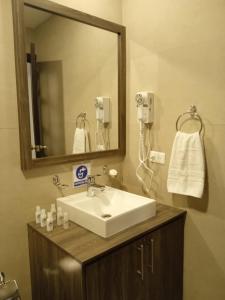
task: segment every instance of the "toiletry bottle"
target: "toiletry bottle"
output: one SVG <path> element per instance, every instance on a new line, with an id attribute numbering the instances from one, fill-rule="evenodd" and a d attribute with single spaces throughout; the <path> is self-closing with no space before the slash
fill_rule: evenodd
<path id="1" fill-rule="evenodd" d="M 68 213 L 66 212 L 64 212 L 63 217 L 63 227 L 64 229 L 68 229 L 69 227 L 69 220 Z"/>
<path id="2" fill-rule="evenodd" d="M 53 202 L 53 204 L 51 204 L 51 210 L 50 211 L 52 214 L 53 221 L 56 221 L 56 206 Z"/>
<path id="3" fill-rule="evenodd" d="M 47 215 L 47 219 L 46 224 L 47 232 L 49 232 L 53 231 L 53 219 L 52 212 L 48 212 Z"/>
<path id="4" fill-rule="evenodd" d="M 40 206 L 36 206 L 35 217 L 36 224 L 40 224 L 41 222 L 41 210 Z"/>
<path id="5" fill-rule="evenodd" d="M 62 209 L 63 208 L 59 207 L 57 209 L 57 225 L 60 226 L 62 225 L 63 221 L 63 214 Z"/>
<path id="6" fill-rule="evenodd" d="M 41 227 L 45 227 L 46 225 L 46 217 L 47 219 L 45 209 L 42 209 L 41 212 L 41 221 L 40 219 L 41 223 Z"/>

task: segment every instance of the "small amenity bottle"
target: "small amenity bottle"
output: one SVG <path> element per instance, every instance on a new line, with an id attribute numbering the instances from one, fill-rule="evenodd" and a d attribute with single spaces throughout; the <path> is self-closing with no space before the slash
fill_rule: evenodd
<path id="1" fill-rule="evenodd" d="M 46 224 L 47 232 L 49 232 L 53 231 L 53 219 L 52 212 L 48 212 L 47 215 L 47 219 Z"/>
<path id="2" fill-rule="evenodd" d="M 57 220 L 56 219 L 56 206 L 53 202 L 53 204 L 51 204 L 51 210 L 50 211 L 52 214 L 53 221 Z"/>
<path id="3" fill-rule="evenodd" d="M 40 206 L 36 206 L 35 217 L 36 224 L 40 224 L 41 222 L 41 210 Z"/>
<path id="4" fill-rule="evenodd" d="M 40 224 L 41 222 L 41 227 L 45 227 L 46 226 L 46 222 L 47 216 L 46 218 L 46 213 L 45 209 L 42 209 L 41 211 L 41 215 L 40 222 L 41 220 Z"/>
<path id="5" fill-rule="evenodd" d="M 63 208 L 59 207 L 57 209 L 57 225 L 60 226 L 63 224 L 63 214 L 62 209 Z"/>
<path id="6" fill-rule="evenodd" d="M 63 227 L 64 229 L 68 229 L 69 227 L 69 220 L 68 213 L 66 212 L 64 212 L 63 217 Z"/>

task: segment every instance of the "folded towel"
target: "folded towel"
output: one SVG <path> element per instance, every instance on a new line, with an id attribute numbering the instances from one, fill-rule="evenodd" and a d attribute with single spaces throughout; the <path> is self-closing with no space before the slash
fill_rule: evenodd
<path id="1" fill-rule="evenodd" d="M 76 154 L 83 153 L 91 151 L 90 150 L 89 134 L 85 128 L 76 128 L 75 131 L 74 135 L 73 152 L 71 153 Z"/>
<path id="2" fill-rule="evenodd" d="M 204 153 L 201 138 L 198 131 L 190 134 L 177 131 L 173 145 L 169 167 L 168 173 L 167 186 L 168 192 L 192 196 L 194 197 L 201 198 L 203 194 L 204 186 L 205 171 L 204 164 Z"/>

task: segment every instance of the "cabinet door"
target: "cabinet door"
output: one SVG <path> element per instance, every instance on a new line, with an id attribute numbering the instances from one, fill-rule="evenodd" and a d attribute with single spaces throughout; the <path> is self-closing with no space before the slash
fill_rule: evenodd
<path id="1" fill-rule="evenodd" d="M 146 282 L 144 279 L 144 240 L 141 239 L 117 250 L 86 266 L 85 270 L 86 284 L 86 299 L 89 300 L 146 300 Z"/>
<path id="2" fill-rule="evenodd" d="M 148 269 L 147 274 L 148 288 L 148 299 L 153 300 L 182 300 L 183 288 L 182 290 L 183 280 L 183 237 L 184 219 L 181 218 L 164 226 L 150 234 L 146 238 L 146 266 Z"/>
<path id="3" fill-rule="evenodd" d="M 183 264 L 183 232 L 184 220 L 181 218 L 164 226 L 147 235 L 143 238 L 129 244 L 99 259 L 95 262 L 88 264 L 85 269 L 86 289 L 86 299 L 89 300 L 182 300 Z"/>

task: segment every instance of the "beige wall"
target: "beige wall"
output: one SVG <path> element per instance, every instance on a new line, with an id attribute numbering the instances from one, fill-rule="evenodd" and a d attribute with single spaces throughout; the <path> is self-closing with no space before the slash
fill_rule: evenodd
<path id="1" fill-rule="evenodd" d="M 71 183 L 71 165 L 64 165 L 55 167 L 51 167 L 23 173 L 20 168 L 18 123 L 14 55 L 12 18 L 11 13 L 11 1 L 7 0 L 0 0 L 0 103 L 0 144 L 1 148 L 0 153 L 0 258 L 0 270 L 5 272 L 8 278 L 13 278 L 17 279 L 21 290 L 23 300 L 30 300 L 30 281 L 27 236 L 26 223 L 34 219 L 34 209 L 37 204 L 47 208 L 55 199 L 59 195 L 52 183 L 52 174 L 59 173 L 64 183 Z M 61 4 L 64 4 L 110 20 L 116 22 L 121 23 L 121 12 L 120 1 L 102 0 L 68 1 L 56 1 Z M 93 173 L 100 172 L 102 164 L 107 163 L 111 166 L 120 169 L 121 162 L 119 158 L 113 158 L 113 159 L 93 161 Z M 70 189 L 65 193 L 70 193 L 74 191 Z"/>
<path id="2" fill-rule="evenodd" d="M 185 300 L 223 300 L 225 296 L 224 284 L 225 280 L 225 199 L 225 162 L 224 158 L 225 148 L 225 108 L 224 103 L 225 61 L 224 57 L 225 49 L 224 26 L 225 5 L 223 0 L 156 1 L 150 0 L 123 0 L 124 23 L 127 27 L 128 33 L 127 45 L 128 50 L 127 145 L 127 154 L 123 169 L 124 183 L 127 190 L 142 193 L 135 177 L 135 169 L 138 163 L 137 146 L 138 129 L 136 119 L 135 92 L 141 90 L 153 90 L 156 95 L 156 119 L 153 132 L 155 150 L 166 151 L 167 161 L 165 166 L 155 166 L 156 174 L 153 185 L 154 189 L 152 196 L 163 202 L 188 209 L 185 240 L 185 272 L 184 288 Z M 13 43 L 11 9 L 10 0 L 0 0 L 0 139 L 1 143 L 0 160 L 0 221 L 0 269 L 6 272 L 9 277 L 18 279 L 24 300 L 30 299 L 30 286 L 26 227 L 26 223 L 33 218 L 33 212 L 36 204 L 48 207 L 58 194 L 51 183 L 52 173 L 59 173 L 64 182 L 71 182 L 71 166 L 59 166 L 22 173 L 19 164 L 19 145 Z M 202 200 L 185 197 L 173 197 L 166 192 L 166 180 L 170 151 L 175 132 L 174 126 L 177 115 L 185 110 L 192 103 L 196 104 L 205 124 L 205 143 L 208 173 L 207 191 Z M 58 0 L 57 2 L 117 22 L 121 22 L 120 1 L 103 0 L 87 1 Z M 107 161 L 119 169 L 121 165 L 121 160 L 116 159 Z M 105 160 L 94 161 L 94 169 L 100 169 Z"/>
<path id="3" fill-rule="evenodd" d="M 136 118 L 135 93 L 140 90 L 153 90 L 155 94 L 155 116 L 156 120 L 153 127 L 153 149 L 166 152 L 166 165 L 154 165 L 155 173 L 152 196 L 163 202 L 188 209 L 185 234 L 184 293 L 184 300 L 208 300 L 212 299 L 221 300 L 225 299 L 225 189 L 225 104 L 225 37 L 224 33 L 225 23 L 225 2 L 220 0 L 173 0 L 123 0 L 123 22 L 127 29 L 128 36 L 127 41 L 128 54 L 127 67 L 128 71 L 127 140 L 127 155 L 123 167 L 125 188 L 141 194 L 141 189 L 136 182 L 135 171 L 138 161 L 138 129 Z M 196 104 L 205 125 L 205 144 L 208 174 L 208 183 L 206 183 L 206 192 L 202 200 L 193 198 L 173 196 L 167 193 L 166 182 L 169 158 L 175 131 L 175 124 L 177 116 L 188 108 L 192 104 Z"/>

